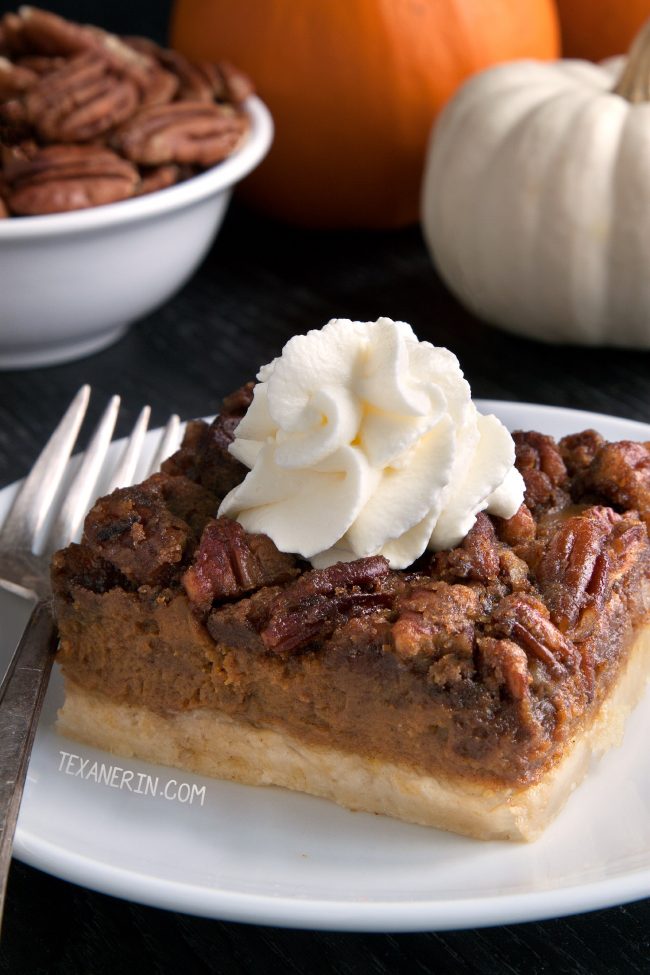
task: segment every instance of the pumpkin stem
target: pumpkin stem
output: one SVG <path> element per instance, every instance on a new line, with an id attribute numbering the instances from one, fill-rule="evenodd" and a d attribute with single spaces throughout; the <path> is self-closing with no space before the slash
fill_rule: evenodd
<path id="1" fill-rule="evenodd" d="M 613 93 L 620 95 L 633 103 L 638 103 L 650 101 L 650 20 L 648 20 L 636 36 L 630 48 L 625 66 L 617 83 L 613 89 Z"/>

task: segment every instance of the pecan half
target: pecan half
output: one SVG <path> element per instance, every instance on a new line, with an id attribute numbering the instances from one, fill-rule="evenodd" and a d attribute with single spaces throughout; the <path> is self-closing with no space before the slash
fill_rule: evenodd
<path id="1" fill-rule="evenodd" d="M 24 55 L 14 59 L 14 63 L 19 66 L 28 69 L 38 76 L 44 75 L 59 69 L 65 65 L 66 59 L 62 57 L 42 55 Z"/>
<path id="2" fill-rule="evenodd" d="M 25 105 L 27 116 L 42 140 L 53 142 L 87 142 L 105 133 L 131 116 L 139 104 L 138 90 L 133 82 L 114 73 L 107 62 L 92 53 L 84 53 L 70 60 L 64 67 L 42 77 L 26 96 Z"/>
<path id="3" fill-rule="evenodd" d="M 132 196 L 138 181 L 138 172 L 132 165 L 109 150 L 92 146 L 51 146 L 38 151 L 30 158 L 15 157 L 12 161 L 5 163 L 4 173 L 7 184 L 7 203 L 11 212 L 18 215 L 32 215 L 70 211 L 118 201 Z"/>
<path id="4" fill-rule="evenodd" d="M 172 73 L 164 69 L 154 58 L 135 50 L 115 35 L 94 27 L 88 27 L 94 39 L 94 45 L 118 75 L 128 78 L 134 83 L 139 92 L 142 105 L 152 105 L 165 104 L 176 95 L 179 85 L 178 78 Z"/>
<path id="5" fill-rule="evenodd" d="M 13 49 L 46 55 L 59 56 L 67 56 L 91 49 L 94 45 L 90 30 L 82 25 L 69 21 L 58 15 L 36 7 L 22 6 L 17 15 L 12 15 L 8 25 L 10 33 L 9 42 Z"/>
<path id="6" fill-rule="evenodd" d="M 169 164 L 142 170 L 140 183 L 137 192 L 139 196 L 170 187 L 179 181 L 181 177 L 181 171 L 180 167 L 174 164 Z"/>
<path id="7" fill-rule="evenodd" d="M 4 57 L 0 57 L 0 100 L 4 101 L 11 98 L 14 98 L 30 88 L 37 82 L 38 76 L 33 70 L 13 63 Z"/>
<path id="8" fill-rule="evenodd" d="M 0 46 L 4 54 L 13 56 L 24 52 L 26 48 L 26 43 L 23 31 L 23 23 L 21 18 L 17 13 L 9 12 L 0 19 Z"/>
<path id="9" fill-rule="evenodd" d="M 176 77 L 176 81 L 178 88 L 177 95 L 179 99 L 209 102 L 214 101 L 218 93 L 223 93 L 223 81 L 216 65 L 206 62 L 197 63 L 191 62 L 179 52 L 161 47 L 151 40 L 143 37 L 128 37 L 123 39 L 128 46 L 139 53 L 154 59 Z"/>
<path id="10" fill-rule="evenodd" d="M 151 40 L 143 37 L 125 37 L 124 42 L 140 53 L 155 59 L 164 67 L 179 79 L 178 98 L 204 102 L 221 101 L 229 101 L 239 105 L 254 91 L 254 86 L 247 75 L 229 63 L 224 61 L 216 63 L 204 61 L 192 62 L 179 52 L 161 47 Z"/>
<path id="11" fill-rule="evenodd" d="M 274 652 L 290 652 L 305 648 L 315 641 L 322 642 L 338 627 L 352 617 L 390 607 L 394 597 L 389 578 L 390 572 L 387 561 L 381 555 L 345 563 L 338 563 L 326 569 L 307 572 L 276 597 L 270 609 L 270 616 L 260 633 L 264 646 Z"/>
<path id="12" fill-rule="evenodd" d="M 143 109 L 118 129 L 113 138 L 113 144 L 124 156 L 136 163 L 147 165 L 158 165 L 175 162 L 209 167 L 222 160 L 238 146 L 248 130 L 248 121 L 245 117 L 217 104 L 183 101 Z"/>
<path id="13" fill-rule="evenodd" d="M 248 533 L 236 522 L 224 517 L 208 522 L 204 530 L 192 564 L 184 574 L 181 581 L 190 600 L 200 612 L 207 612 L 214 601 L 241 596 L 263 586 L 275 585 L 289 581 L 298 573 L 293 556 L 280 552 L 268 536 Z"/>
<path id="14" fill-rule="evenodd" d="M 572 639 L 585 639 L 593 628 L 597 614 L 603 606 L 608 589 L 610 558 L 607 544 L 615 522 L 622 520 L 610 508 L 593 507 L 561 522 L 548 541 L 542 557 L 536 569 L 537 580 L 553 621 L 563 633 L 571 632 Z M 579 633 L 574 629 L 580 620 Z"/>
<path id="15" fill-rule="evenodd" d="M 22 100 L 18 99 L 14 99 L 4 102 L 0 102 L 0 144 L 6 147 L 13 147 L 32 136 L 31 127 L 27 119 Z"/>
<path id="16" fill-rule="evenodd" d="M 239 106 L 250 95 L 254 92 L 254 86 L 249 76 L 229 62 L 225 61 L 219 61 L 216 66 L 221 77 L 223 85 L 223 90 L 216 95 L 217 98 L 225 98 Z"/>

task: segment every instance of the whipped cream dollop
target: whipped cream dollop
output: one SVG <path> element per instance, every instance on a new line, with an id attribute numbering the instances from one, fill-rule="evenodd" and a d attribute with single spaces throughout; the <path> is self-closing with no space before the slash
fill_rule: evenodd
<path id="1" fill-rule="evenodd" d="M 479 510 L 510 518 L 521 505 L 525 486 L 514 464 L 514 442 L 497 417 L 478 413 L 456 357 L 449 350 L 418 341 L 409 324 L 382 318 L 372 324 L 334 319 L 322 328 L 291 338 L 278 358 L 260 369 L 252 403 L 238 427 L 229 451 L 251 471 L 224 499 L 218 513 L 238 520 L 247 531 L 268 534 L 281 551 L 299 553 L 317 568 L 381 553 L 393 568 L 407 568 L 426 548 L 445 549 L 457 545 L 472 527 Z"/>

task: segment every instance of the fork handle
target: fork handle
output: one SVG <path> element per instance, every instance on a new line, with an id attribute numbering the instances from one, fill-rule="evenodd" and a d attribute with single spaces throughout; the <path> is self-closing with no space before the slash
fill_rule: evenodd
<path id="1" fill-rule="evenodd" d="M 56 644 L 56 630 L 49 602 L 42 600 L 36 604 L 21 640 L 15 652 L 0 690 L 0 925 L 2 917 L 14 835 L 22 796 L 29 758 L 54 656 Z"/>

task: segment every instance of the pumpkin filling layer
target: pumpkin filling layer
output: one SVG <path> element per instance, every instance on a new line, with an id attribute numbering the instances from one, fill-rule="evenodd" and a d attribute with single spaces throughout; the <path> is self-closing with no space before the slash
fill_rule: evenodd
<path id="1" fill-rule="evenodd" d="M 297 557 L 281 553 L 267 536 L 250 534 L 234 521 L 214 517 L 220 500 L 247 472 L 226 450 L 251 395 L 249 386 L 225 400 L 223 411 L 212 424 L 191 422 L 180 450 L 143 484 L 100 499 L 87 518 L 83 541 L 56 554 L 53 565 L 53 591 L 61 639 L 59 658 L 69 687 L 116 709 L 133 708 L 162 721 L 216 713 L 249 727 L 277 732 L 300 744 L 421 776 L 486 790 L 534 788 L 558 765 L 576 739 L 591 725 L 626 665 L 629 650 L 650 609 L 650 554 L 645 519 L 650 517 L 650 456 L 645 445 L 627 442 L 607 444 L 592 430 L 556 441 L 539 433 L 515 433 L 518 468 L 526 483 L 525 504 L 508 520 L 481 514 L 458 548 L 424 555 L 407 570 L 392 570 L 381 555 L 315 570 Z M 67 722 L 65 731 L 92 740 L 88 732 Z"/>

